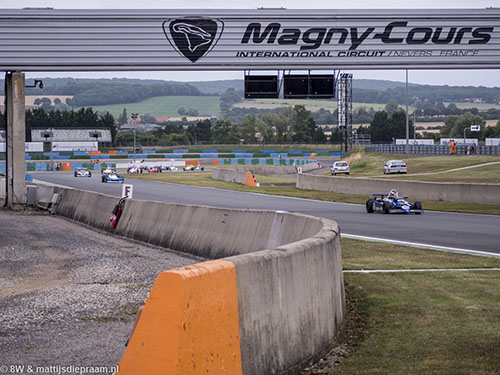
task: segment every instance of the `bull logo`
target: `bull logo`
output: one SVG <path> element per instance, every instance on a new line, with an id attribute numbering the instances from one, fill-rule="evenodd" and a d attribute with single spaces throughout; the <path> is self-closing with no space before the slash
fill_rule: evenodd
<path id="1" fill-rule="evenodd" d="M 194 63 L 209 53 L 217 43 L 223 31 L 223 21 L 203 18 L 185 18 L 166 21 L 162 25 L 165 36 L 175 50 L 181 55 L 185 57 Z"/>

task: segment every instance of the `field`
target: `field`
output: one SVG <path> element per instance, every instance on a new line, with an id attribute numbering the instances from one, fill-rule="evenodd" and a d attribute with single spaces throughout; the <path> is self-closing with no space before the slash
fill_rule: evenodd
<path id="1" fill-rule="evenodd" d="M 159 97 L 153 97 L 137 103 L 128 103 L 100 106 L 93 106 L 93 110 L 107 110 L 117 118 L 122 112 L 125 107 L 128 114 L 135 112 L 141 114 L 149 113 L 152 116 L 158 116 L 179 117 L 177 110 L 182 107 L 186 109 L 193 108 L 198 110 L 200 116 L 216 115 L 220 113 L 220 108 L 219 106 L 220 100 L 218 96 L 163 96 Z"/>
<path id="2" fill-rule="evenodd" d="M 439 129 L 428 129 L 429 127 L 444 126 L 444 121 L 430 122 L 418 122 L 417 120 L 416 126 L 426 128 L 423 130 L 417 130 L 417 133 L 421 133 L 425 131 L 427 132 L 434 133 L 439 133 Z M 496 125 L 499 120 L 486 120 L 486 127 L 491 127 Z M 473 133 L 468 132 L 467 137 L 474 137 Z"/>
<path id="3" fill-rule="evenodd" d="M 500 162 L 500 157 L 490 156 L 440 156 L 418 157 L 415 155 L 396 155 L 376 153 L 353 152 L 345 158 L 350 163 L 351 169 L 351 176 L 356 177 L 371 177 L 442 182 L 473 183 L 491 183 L 496 184 L 500 183 L 500 164 L 488 165 L 481 166 L 482 164 Z M 404 175 L 390 175 L 384 176 L 382 173 L 384 162 L 390 159 L 402 159 L 406 162 L 408 169 L 408 174 Z M 462 169 L 458 171 L 452 171 L 450 170 L 461 168 L 471 167 L 472 166 L 479 166 L 475 168 Z"/>
<path id="4" fill-rule="evenodd" d="M 476 108 L 480 111 L 486 111 L 491 108 L 498 109 L 500 109 L 500 104 L 482 103 L 453 103 L 460 109 L 465 109 Z M 442 104 L 446 105 L 444 106 L 449 106 L 447 105 L 451 103 L 446 102 Z"/>
<path id="5" fill-rule="evenodd" d="M 345 354 L 340 364 L 324 372 L 302 372 L 307 375 L 316 373 L 345 375 L 400 374 L 408 375 L 457 374 L 498 374 L 500 359 L 497 352 L 500 345 L 500 326 L 498 301 L 500 297 L 500 289 L 496 287 L 500 281 L 500 271 L 460 271 L 456 269 L 495 268 L 500 267 L 500 259 L 447 253 L 379 243 L 364 242 L 342 239 L 343 270 L 352 270 L 451 269 L 443 272 L 425 272 L 345 273 L 346 298 L 349 311 L 344 346 Z"/>
<path id="6" fill-rule="evenodd" d="M 287 106 L 304 105 L 309 110 L 314 112 L 319 110 L 322 108 L 326 110 L 330 110 L 332 113 L 337 107 L 337 100 L 315 100 L 283 99 L 257 99 L 253 100 L 246 100 L 240 103 L 235 104 L 234 107 L 246 108 L 273 109 Z M 367 103 L 353 103 L 353 110 L 354 110 L 360 107 L 364 107 L 368 110 L 371 106 L 376 110 L 382 110 L 385 108 L 385 104 Z"/>

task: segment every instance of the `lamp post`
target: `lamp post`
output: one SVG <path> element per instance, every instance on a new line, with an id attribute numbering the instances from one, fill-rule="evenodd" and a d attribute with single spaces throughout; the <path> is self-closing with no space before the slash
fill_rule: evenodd
<path id="1" fill-rule="evenodd" d="M 132 113 L 131 116 L 132 120 L 133 118 L 134 132 L 134 146 L 133 144 L 134 150 L 134 165 L 136 162 L 136 120 L 138 117 L 138 113 Z"/>
<path id="2" fill-rule="evenodd" d="M 45 142 L 48 142 L 49 137 L 50 139 L 50 166 L 51 172 L 53 169 L 53 159 L 52 148 L 53 134 L 53 130 L 52 128 L 45 131 L 41 132 L 41 136 L 45 138 Z"/>

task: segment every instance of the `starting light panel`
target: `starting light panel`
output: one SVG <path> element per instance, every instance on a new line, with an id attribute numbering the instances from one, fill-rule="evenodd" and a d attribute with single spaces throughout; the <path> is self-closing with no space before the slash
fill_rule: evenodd
<path id="1" fill-rule="evenodd" d="M 291 99 L 329 99 L 335 97 L 335 87 L 333 75 L 284 75 L 284 98 Z"/>
<path id="2" fill-rule="evenodd" d="M 273 75 L 245 75 L 245 98 L 253 99 L 260 98 L 279 98 L 278 77 Z"/>

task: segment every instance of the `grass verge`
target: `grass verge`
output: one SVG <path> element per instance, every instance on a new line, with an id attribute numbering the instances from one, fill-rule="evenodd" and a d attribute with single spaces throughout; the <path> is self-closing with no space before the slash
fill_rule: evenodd
<path id="1" fill-rule="evenodd" d="M 293 183 L 295 181 L 285 178 L 256 175 L 256 181 L 272 185 L 270 186 L 252 187 L 236 183 L 215 180 L 211 178 L 211 172 L 191 172 L 187 173 L 178 172 L 174 173 L 132 175 L 127 175 L 127 178 L 135 178 L 190 185 L 197 186 L 204 186 L 230 190 L 293 197 L 326 201 L 360 204 L 365 204 L 368 197 L 364 196 L 352 195 L 312 190 L 297 189 Z M 461 203 L 455 203 L 428 201 L 423 201 L 423 207 L 427 210 L 433 210 L 449 212 L 455 212 L 500 215 L 500 206 L 496 205 L 481 205 Z M 292 183 L 292 185 L 281 185 L 284 183 Z"/>
<path id="2" fill-rule="evenodd" d="M 411 179 L 413 174 L 444 172 L 445 174 L 423 175 L 414 176 L 413 179 L 425 181 L 444 181 L 451 182 L 500 183 L 500 177 L 498 176 L 499 166 L 488 166 L 454 172 L 445 172 L 452 169 L 468 167 L 493 162 L 500 162 L 500 157 L 496 156 L 451 156 L 447 155 L 439 156 L 423 156 L 407 154 L 400 155 L 396 154 L 374 153 L 366 153 L 361 150 L 355 150 L 348 155 L 345 159 L 350 163 L 351 171 L 351 175 L 355 177 L 364 177 L 368 176 L 380 178 L 384 177 L 383 172 L 383 165 L 387 160 L 396 159 L 401 159 L 406 162 L 408 169 L 408 175 L 402 175 L 384 176 L 387 178 L 392 178 Z"/>
<path id="3" fill-rule="evenodd" d="M 500 271 L 450 271 L 426 273 L 407 273 L 345 274 L 347 313 L 346 330 L 342 343 L 316 365 L 301 374 L 360 375 L 394 374 L 409 375 L 471 374 L 488 375 L 497 374 L 500 367 L 500 306 L 497 302 L 500 298 Z M 454 268 L 499 268 L 500 258 L 494 258 L 439 252 L 396 245 L 374 243 L 342 239 L 343 269 Z"/>

